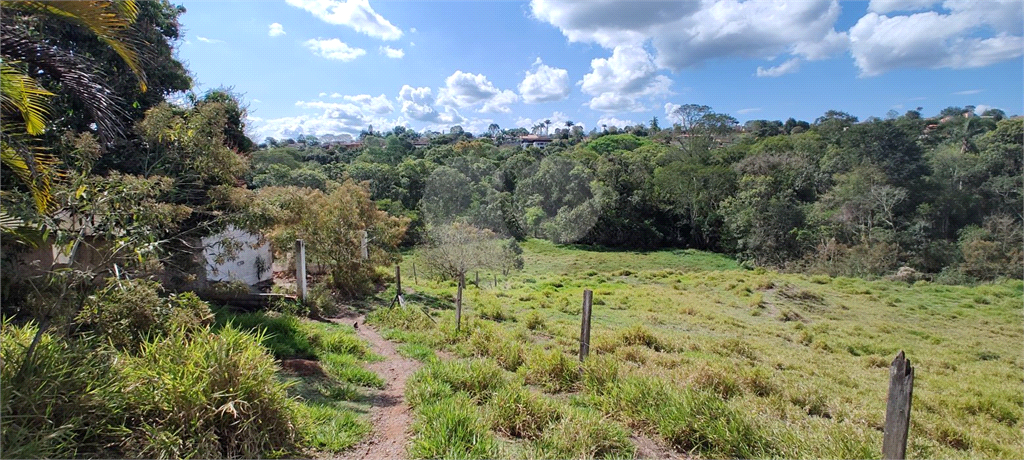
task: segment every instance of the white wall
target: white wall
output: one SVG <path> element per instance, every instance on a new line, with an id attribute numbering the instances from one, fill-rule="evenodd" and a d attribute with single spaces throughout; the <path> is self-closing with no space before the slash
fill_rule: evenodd
<path id="1" fill-rule="evenodd" d="M 253 285 L 272 279 L 273 275 L 272 265 L 273 259 L 269 243 L 259 244 L 259 236 L 229 226 L 224 232 L 202 239 L 208 281 L 242 281 L 248 284 Z M 217 258 L 225 252 L 225 246 L 222 240 L 229 240 L 233 242 L 227 246 L 239 246 L 233 256 L 226 256 L 221 263 L 217 263 Z"/>

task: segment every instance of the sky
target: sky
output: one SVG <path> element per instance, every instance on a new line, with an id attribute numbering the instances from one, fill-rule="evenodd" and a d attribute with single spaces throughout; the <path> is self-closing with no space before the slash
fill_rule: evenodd
<path id="1" fill-rule="evenodd" d="M 399 125 L 418 131 L 447 131 L 453 124 L 479 135 L 493 122 L 502 128 L 531 127 L 548 119 L 555 128 L 570 121 L 585 128 L 647 124 L 656 116 L 662 128 L 674 122 L 672 111 L 682 104 L 701 104 L 745 122 L 753 119 L 813 121 L 829 110 L 840 110 L 863 119 L 918 109 L 928 117 L 949 106 L 1003 109 L 1009 116 L 1024 113 L 1024 3 L 1019 0 L 879 0 L 852 2 L 833 0 L 763 1 L 712 0 L 683 2 L 619 0 L 456 1 L 285 0 L 281 1 L 183 1 L 187 12 L 179 18 L 183 31 L 176 53 L 195 77 L 198 91 L 230 87 L 248 106 L 248 133 L 256 140 L 330 134 L 356 134 L 372 125 L 377 132 Z"/>

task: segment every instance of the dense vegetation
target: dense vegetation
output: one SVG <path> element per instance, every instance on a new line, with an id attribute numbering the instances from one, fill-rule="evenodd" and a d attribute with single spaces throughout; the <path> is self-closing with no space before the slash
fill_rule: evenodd
<path id="1" fill-rule="evenodd" d="M 312 136 L 282 142 L 269 138 L 253 155 L 253 186 L 288 185 L 322 188 L 331 180 L 367 181 L 371 196 L 382 208 L 412 220 L 405 244 L 426 240 L 425 226 L 457 220 L 515 238 L 541 237 L 560 243 L 578 243 L 630 249 L 693 248 L 731 255 L 748 264 L 831 275 L 864 276 L 892 275 L 903 265 L 944 282 L 954 283 L 1022 276 L 1022 146 L 1024 142 L 1024 122 L 993 110 L 977 117 L 971 108 L 950 107 L 930 119 L 913 110 L 901 116 L 863 121 L 842 112 L 830 111 L 813 122 L 754 120 L 741 127 L 732 118 L 702 106 L 683 106 L 676 114 L 682 122 L 661 131 L 655 118 L 648 126 L 610 127 L 584 138 L 582 130 L 556 129 L 555 141 L 545 149 L 521 148 L 512 132 L 493 129 L 478 138 L 455 127 L 449 134 L 419 134 L 399 126 L 388 132 L 366 131 L 353 143 L 321 142 Z"/>

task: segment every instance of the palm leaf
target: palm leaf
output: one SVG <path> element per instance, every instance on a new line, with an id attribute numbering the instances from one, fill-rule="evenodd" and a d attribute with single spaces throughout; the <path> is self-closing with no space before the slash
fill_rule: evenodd
<path id="1" fill-rule="evenodd" d="M 117 1 L 3 1 L 3 7 L 31 13 L 44 13 L 87 28 L 101 41 L 111 47 L 139 79 L 141 91 L 146 91 L 146 76 L 137 52 L 130 39 L 130 27 L 137 17 L 139 7 L 134 0 L 121 0 Z"/>
<path id="2" fill-rule="evenodd" d="M 19 113 L 24 120 L 26 132 L 32 135 L 39 135 L 44 131 L 49 109 L 46 99 L 54 94 L 38 86 L 36 81 L 14 67 L 10 66 L 8 62 L 0 62 L 0 104 L 5 118 L 9 117 L 11 113 Z"/>

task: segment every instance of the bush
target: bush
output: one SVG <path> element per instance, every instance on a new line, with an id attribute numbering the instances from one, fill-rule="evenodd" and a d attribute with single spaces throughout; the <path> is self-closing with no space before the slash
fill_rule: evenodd
<path id="1" fill-rule="evenodd" d="M 124 455 L 132 457 L 167 458 L 199 457 L 203 458 L 260 457 L 294 448 L 296 439 L 296 402 L 287 396 L 285 386 L 275 378 L 276 367 L 272 358 L 260 344 L 262 337 L 251 335 L 228 326 L 216 333 L 187 334 L 179 328 L 161 339 L 143 343 L 137 355 L 125 358 L 119 373 L 118 386 L 124 392 L 125 408 L 138 419 L 122 444 Z"/>
<path id="2" fill-rule="evenodd" d="M 162 298 L 157 294 L 160 286 L 157 282 L 142 280 L 121 280 L 111 279 L 105 288 L 88 298 L 76 321 L 110 341 L 113 345 L 121 349 L 134 347 L 153 334 L 162 335 L 173 329 L 182 328 L 193 330 L 212 323 L 213 317 L 208 305 L 190 292 Z"/>

